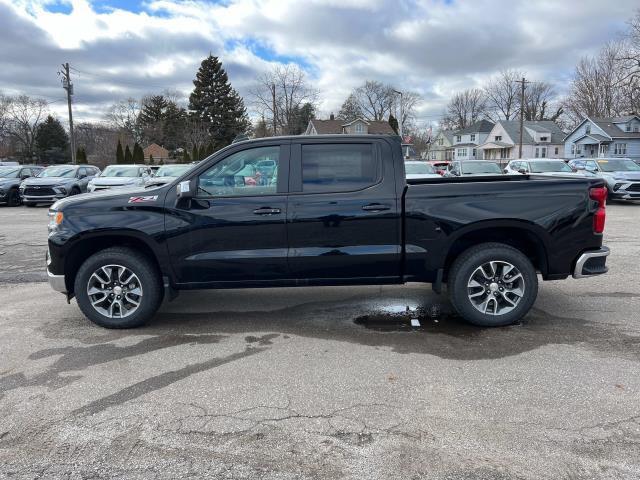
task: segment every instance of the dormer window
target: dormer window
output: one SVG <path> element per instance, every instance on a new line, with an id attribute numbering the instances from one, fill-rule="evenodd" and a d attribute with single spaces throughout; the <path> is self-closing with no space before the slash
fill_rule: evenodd
<path id="1" fill-rule="evenodd" d="M 361 134 L 365 133 L 365 131 L 364 124 L 363 124 L 359 122 L 355 124 L 355 133 Z"/>
<path id="2" fill-rule="evenodd" d="M 502 140 L 502 136 L 498 135 L 494 137 L 494 141 L 500 141 Z"/>
<path id="3" fill-rule="evenodd" d="M 456 142 L 461 142 L 461 137 L 462 139 L 461 135 L 456 135 Z"/>
<path id="4" fill-rule="evenodd" d="M 627 132 L 631 132 L 631 123 L 627 123 L 626 126 L 625 131 Z"/>
<path id="5" fill-rule="evenodd" d="M 470 137 L 470 141 L 473 142 L 475 141 L 476 137 L 476 135 L 475 134 L 471 134 Z"/>
<path id="6" fill-rule="evenodd" d="M 585 128 L 585 132 L 586 134 L 590 134 L 591 132 L 591 125 L 589 124 L 587 124 Z"/>
<path id="7" fill-rule="evenodd" d="M 545 137 L 540 137 L 540 141 L 542 142 L 546 142 L 548 141 L 548 137 L 544 136 Z"/>

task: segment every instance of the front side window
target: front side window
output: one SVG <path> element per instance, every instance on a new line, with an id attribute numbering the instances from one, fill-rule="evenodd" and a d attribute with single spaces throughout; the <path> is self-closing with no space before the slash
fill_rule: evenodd
<path id="1" fill-rule="evenodd" d="M 268 146 L 255 148 L 234 153 L 214 165 L 198 177 L 198 196 L 204 197 L 217 196 L 235 197 L 240 196 L 257 196 L 275 194 L 277 190 L 278 171 L 280 154 L 280 146 Z"/>
<path id="2" fill-rule="evenodd" d="M 556 161 L 551 160 L 547 161 L 543 161 L 531 162 L 531 169 L 532 173 L 557 172 L 565 172 L 569 173 L 573 171 L 570 166 L 563 161 Z"/>
<path id="3" fill-rule="evenodd" d="M 372 144 L 323 144 L 321 145 L 302 145 L 302 192 L 309 193 L 344 192 L 361 190 L 379 182 L 382 174 L 381 161 L 374 154 Z"/>

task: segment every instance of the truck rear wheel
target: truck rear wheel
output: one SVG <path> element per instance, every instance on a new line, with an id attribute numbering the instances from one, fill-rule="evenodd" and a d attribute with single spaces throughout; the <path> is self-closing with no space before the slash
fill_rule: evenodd
<path id="1" fill-rule="evenodd" d="M 89 257 L 78 270 L 74 285 L 74 292 L 81 310 L 92 322 L 107 328 L 134 328 L 144 325 L 155 314 L 162 300 L 162 290 L 159 272 L 145 256 L 134 250 L 126 248 L 115 247 L 103 250 Z"/>
<path id="2" fill-rule="evenodd" d="M 536 271 L 530 260 L 520 251 L 506 244 L 494 243 L 485 243 L 473 247 L 465 251 L 455 260 L 449 273 L 448 286 L 451 301 L 456 311 L 466 320 L 473 324 L 481 326 L 503 326 L 515 323 L 528 313 L 537 297 L 538 285 Z"/>

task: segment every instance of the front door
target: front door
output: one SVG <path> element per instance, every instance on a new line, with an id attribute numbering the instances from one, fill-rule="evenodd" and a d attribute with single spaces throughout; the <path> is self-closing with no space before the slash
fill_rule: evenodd
<path id="1" fill-rule="evenodd" d="M 292 155 L 288 217 L 289 265 L 292 276 L 299 279 L 309 279 L 329 283 L 343 279 L 377 279 L 382 282 L 400 278 L 400 210 L 390 147 L 386 142 L 365 140 L 355 143 L 352 139 L 346 143 L 316 141 L 292 143 Z"/>
<path id="2" fill-rule="evenodd" d="M 197 170 L 197 196 L 184 203 L 177 201 L 171 192 L 166 198 L 166 229 L 170 236 L 167 241 L 174 272 L 179 283 L 202 284 L 252 280 L 258 283 L 288 277 L 286 221 L 287 210 L 286 193 L 288 173 L 289 144 L 275 144 L 250 148 L 239 146 L 222 159 Z"/>

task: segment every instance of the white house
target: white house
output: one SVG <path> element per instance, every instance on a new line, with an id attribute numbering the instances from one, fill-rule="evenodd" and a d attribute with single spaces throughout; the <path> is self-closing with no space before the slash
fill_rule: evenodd
<path id="1" fill-rule="evenodd" d="M 564 134 L 560 128 L 555 122 L 548 120 L 523 122 L 522 158 L 564 158 Z M 509 160 L 519 158 L 520 124 L 519 120 L 497 121 L 485 141 L 479 148 L 483 153 L 483 158 L 487 160 Z"/>
<path id="2" fill-rule="evenodd" d="M 487 137 L 494 126 L 493 123 L 487 120 L 480 120 L 463 129 L 453 132 L 453 140 L 452 144 L 453 150 L 453 160 L 469 160 L 482 159 L 482 154 L 477 148 L 484 143 Z"/>

